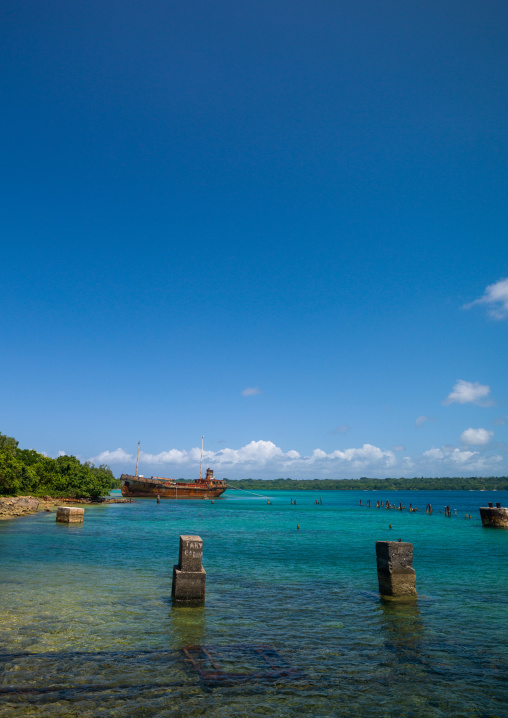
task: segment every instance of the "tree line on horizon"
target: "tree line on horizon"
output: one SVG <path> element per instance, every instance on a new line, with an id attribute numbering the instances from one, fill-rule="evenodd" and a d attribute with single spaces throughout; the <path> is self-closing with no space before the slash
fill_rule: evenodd
<path id="1" fill-rule="evenodd" d="M 31 449 L 19 449 L 17 439 L 0 433 L 0 496 L 30 494 L 36 496 L 46 495 L 70 498 L 86 498 L 97 499 L 108 494 L 111 488 L 116 488 L 119 483 L 114 477 L 110 468 L 106 465 L 95 466 L 92 462 L 81 462 L 74 456 L 65 455 L 52 459 Z"/>
<path id="2" fill-rule="evenodd" d="M 239 480 L 232 480 L 226 479 L 230 488 L 268 490 L 419 490 L 508 490 L 508 477 L 480 477 L 398 478 L 388 478 L 382 479 L 362 477 L 358 479 L 349 479 L 338 480 L 326 479 L 296 480 L 288 478 L 280 478 L 272 480 L 249 479 Z"/>

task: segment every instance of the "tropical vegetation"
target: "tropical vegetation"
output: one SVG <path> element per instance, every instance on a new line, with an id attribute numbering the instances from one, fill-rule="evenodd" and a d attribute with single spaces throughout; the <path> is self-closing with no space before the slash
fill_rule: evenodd
<path id="1" fill-rule="evenodd" d="M 479 477 L 403 478 L 390 478 L 380 479 L 363 477 L 358 479 L 344 480 L 319 479 L 307 480 L 280 479 L 270 480 L 257 480 L 253 479 L 239 480 L 228 480 L 228 487 L 247 490 L 378 490 L 386 491 L 397 490 L 508 490 L 508 477 Z"/>
<path id="2" fill-rule="evenodd" d="M 30 494 L 36 496 L 54 496 L 70 498 L 84 498 L 97 499 L 109 493 L 110 489 L 116 487 L 118 483 L 109 467 L 105 465 L 96 466 L 89 462 L 82 462 L 74 456 L 64 455 L 54 459 L 30 449 L 20 449 L 16 439 L 0 433 L 0 495 L 11 495 Z"/>

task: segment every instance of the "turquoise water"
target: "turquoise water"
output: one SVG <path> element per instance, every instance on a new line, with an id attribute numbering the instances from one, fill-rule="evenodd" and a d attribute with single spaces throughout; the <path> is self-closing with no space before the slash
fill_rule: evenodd
<path id="1" fill-rule="evenodd" d="M 271 492 L 269 498 L 231 491 L 217 501 L 157 501 L 146 499 L 128 505 L 86 506 L 84 525 L 56 524 L 54 512 L 0 523 L 2 586 L 0 602 L 0 716 L 222 716 L 395 716 L 491 718 L 507 715 L 508 635 L 508 530 L 482 529 L 478 507 L 494 500 L 508 506 L 508 492 Z M 408 602 L 381 600 L 377 591 L 375 540 L 396 539 L 413 542 L 418 599 Z M 206 605 L 201 608 L 173 608 L 170 601 L 172 565 L 177 562 L 179 534 L 199 534 L 203 540 L 207 584 Z M 420 514 L 373 508 L 378 498 L 419 507 Z M 195 649 L 193 666 L 182 646 L 207 646 L 208 655 Z M 229 680 L 213 680 L 214 664 L 222 669 Z M 448 518 L 438 512 L 448 504 L 459 515 Z M 434 506 L 433 516 L 424 514 L 428 501 Z M 372 509 L 358 505 L 371 498 Z"/>

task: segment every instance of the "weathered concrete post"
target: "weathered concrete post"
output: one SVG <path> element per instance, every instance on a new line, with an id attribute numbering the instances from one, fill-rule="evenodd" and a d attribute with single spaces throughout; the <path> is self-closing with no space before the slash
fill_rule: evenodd
<path id="1" fill-rule="evenodd" d="M 412 566 L 413 554 L 413 545 L 407 542 L 377 541 L 376 546 L 377 570 L 380 594 L 387 596 L 416 596 L 415 584 L 416 580 L 415 572 Z"/>
<path id="2" fill-rule="evenodd" d="M 67 507 L 58 507 L 56 515 L 56 522 L 71 523 L 79 523 L 83 522 L 84 516 L 84 509 L 75 507 Z"/>
<path id="3" fill-rule="evenodd" d="M 179 549 L 179 563 L 173 567 L 172 596 L 173 600 L 178 603 L 204 603 L 205 597 L 206 571 L 202 566 L 203 544 L 202 539 L 198 536 L 181 535 Z"/>
<path id="4" fill-rule="evenodd" d="M 508 528 L 508 508 L 502 508 L 500 503 L 496 503 L 496 507 L 493 507 L 491 502 L 488 507 L 483 507 L 479 508 L 482 524 L 485 527 L 504 528 Z"/>

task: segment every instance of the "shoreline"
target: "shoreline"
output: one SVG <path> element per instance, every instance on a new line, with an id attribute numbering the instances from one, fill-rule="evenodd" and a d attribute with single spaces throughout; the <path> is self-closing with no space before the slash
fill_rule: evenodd
<path id="1" fill-rule="evenodd" d="M 95 505 L 119 503 L 129 503 L 128 499 L 120 498 L 107 498 L 95 500 L 84 498 L 80 499 L 65 497 L 54 497 L 48 496 L 36 497 L 28 495 L 26 496 L 6 496 L 0 497 L 0 520 L 5 520 L 32 515 L 42 512 L 54 512 L 59 506 L 66 505 L 74 505 L 91 504 Z"/>

